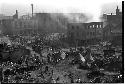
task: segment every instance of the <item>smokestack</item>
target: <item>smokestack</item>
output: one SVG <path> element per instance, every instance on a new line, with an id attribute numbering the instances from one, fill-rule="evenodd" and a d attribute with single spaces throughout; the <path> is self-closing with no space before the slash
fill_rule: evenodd
<path id="1" fill-rule="evenodd" d="M 33 4 L 31 4 L 32 10 L 32 19 L 33 17 Z"/>
<path id="2" fill-rule="evenodd" d="M 18 20 L 18 10 L 16 10 L 16 17 Z"/>
<path id="3" fill-rule="evenodd" d="M 18 14 L 18 10 L 16 10 L 16 14 Z"/>
<path id="4" fill-rule="evenodd" d="M 18 19 L 18 10 L 16 10 L 16 12 L 13 16 L 14 19 Z"/>

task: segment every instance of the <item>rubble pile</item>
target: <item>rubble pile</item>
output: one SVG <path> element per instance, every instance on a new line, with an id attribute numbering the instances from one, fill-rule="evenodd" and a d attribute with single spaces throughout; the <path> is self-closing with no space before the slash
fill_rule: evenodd
<path id="1" fill-rule="evenodd" d="M 41 39 L 37 39 L 41 37 L 37 36 L 34 36 L 34 38 L 29 37 L 27 40 L 24 36 L 18 36 L 18 40 L 16 36 L 12 36 L 10 37 L 12 44 L 8 46 L 6 42 L 2 42 L 0 45 L 0 58 L 2 62 L 1 61 L 0 69 L 2 73 L 1 80 L 1 82 L 6 83 L 122 83 L 123 81 L 123 59 L 122 48 L 119 46 L 112 46 L 111 43 L 101 42 L 100 44 L 94 45 L 90 45 L 86 47 L 83 46 L 74 48 L 54 48 L 56 47 L 46 45 L 44 41 Z"/>

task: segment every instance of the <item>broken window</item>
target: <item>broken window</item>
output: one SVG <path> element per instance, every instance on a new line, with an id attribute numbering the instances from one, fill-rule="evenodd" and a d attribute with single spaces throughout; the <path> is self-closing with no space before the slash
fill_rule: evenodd
<path id="1" fill-rule="evenodd" d="M 92 27 L 91 25 L 90 28 Z"/>
<path id="2" fill-rule="evenodd" d="M 97 27 L 98 29 L 98 24 Z"/>
<path id="3" fill-rule="evenodd" d="M 102 27 L 100 24 L 100 29 Z"/>

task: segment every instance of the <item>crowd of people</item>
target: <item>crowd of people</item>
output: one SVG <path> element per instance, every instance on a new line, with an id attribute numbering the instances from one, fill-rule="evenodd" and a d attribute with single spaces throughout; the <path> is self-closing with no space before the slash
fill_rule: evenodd
<path id="1" fill-rule="evenodd" d="M 86 46 L 74 47 L 76 48 L 70 47 L 68 47 L 64 49 L 60 47 L 56 47 L 51 45 L 46 44 L 52 42 L 47 40 L 43 39 L 43 36 L 38 35 L 30 36 L 24 36 L 18 35 L 16 36 L 8 36 L 11 43 L 2 42 L 0 45 L 0 53 L 1 67 L 2 76 L 1 77 L 1 82 L 6 83 L 33 83 L 56 83 L 60 80 L 62 80 L 60 77 L 54 78 L 53 77 L 56 68 L 60 65 L 66 64 L 64 65 L 67 66 L 74 66 L 78 65 L 77 69 L 83 70 L 87 70 L 86 76 L 88 79 L 88 81 L 84 81 L 78 77 L 76 82 L 71 76 L 72 74 L 67 75 L 70 80 L 69 82 L 76 83 L 74 82 L 80 83 L 84 82 L 101 83 L 119 83 L 123 82 L 123 57 L 122 48 L 118 46 L 113 46 L 112 43 L 108 42 L 99 42 L 101 43 L 93 46 L 91 45 L 84 47 Z M 62 62 L 65 61 L 67 62 Z"/>

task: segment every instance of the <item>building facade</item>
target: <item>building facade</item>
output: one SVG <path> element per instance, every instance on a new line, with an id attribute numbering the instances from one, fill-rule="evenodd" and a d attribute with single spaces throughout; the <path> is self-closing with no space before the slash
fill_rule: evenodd
<path id="1" fill-rule="evenodd" d="M 38 22 L 36 20 L 32 19 L 26 19 L 22 18 L 24 19 L 20 18 L 22 19 L 14 19 L 12 23 L 12 28 L 13 34 L 24 34 L 25 35 L 26 34 L 37 33 L 38 28 L 38 24 L 37 26 Z"/>
<path id="2" fill-rule="evenodd" d="M 101 40 L 103 37 L 103 22 L 91 22 L 89 23 L 70 23 L 68 24 L 67 35 L 69 39 L 70 43 L 79 45 L 86 44 L 84 43 L 88 42 L 86 43 L 91 42 L 98 39 L 99 40 Z"/>
<path id="3" fill-rule="evenodd" d="M 11 27 L 12 29 L 12 26 L 13 16 L 10 16 L 0 15 L 0 29 L 1 33 L 6 34 L 12 34 Z"/>
<path id="4" fill-rule="evenodd" d="M 110 15 L 106 14 L 104 16 L 104 20 L 103 25 L 104 23 L 103 27 L 104 25 L 103 32 L 103 36 L 104 40 L 111 40 L 115 38 L 117 40 L 119 40 L 117 39 L 122 37 L 122 32 L 123 34 L 122 29 L 122 12 L 120 12 L 119 7 L 118 9 L 118 5 L 116 9 L 116 14 L 112 14 L 112 12 Z M 116 38 L 117 36 L 118 38 Z"/>
<path id="5" fill-rule="evenodd" d="M 30 34 L 37 33 L 41 34 L 48 33 L 64 33 L 66 31 L 66 27 L 67 27 L 63 22 L 64 17 L 60 18 L 57 18 L 57 16 L 53 17 L 53 15 L 58 15 L 58 13 L 50 14 L 52 13 L 34 13 L 34 14 L 32 17 L 30 14 L 21 16 L 22 17 L 18 17 L 18 12 L 16 9 L 16 12 L 13 16 L 4 18 L 3 20 L 3 17 L 1 21 L 0 19 L 0 25 L 3 25 L 1 26 L 0 27 L 1 28 L 2 28 L 6 30 L 7 31 L 2 31 L 8 34 L 8 32 L 11 32 L 11 34 Z"/>
<path id="6" fill-rule="evenodd" d="M 1 29 L 0 27 L 1 33 L 6 34 L 12 34 L 12 25 L 13 19 L 3 19 L 0 21 L 2 23 L 0 25 Z"/>
<path id="7" fill-rule="evenodd" d="M 18 12 L 16 9 L 16 13 L 12 16 L 7 16 L 1 17 L 0 22 L 0 27 L 3 34 L 17 34 L 15 35 L 20 34 L 24 34 L 24 35 L 33 33 L 37 33 L 38 29 L 38 20 L 37 20 L 33 18 L 28 15 L 24 15 L 19 18 L 18 16 Z"/>

